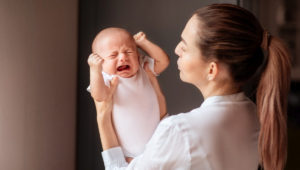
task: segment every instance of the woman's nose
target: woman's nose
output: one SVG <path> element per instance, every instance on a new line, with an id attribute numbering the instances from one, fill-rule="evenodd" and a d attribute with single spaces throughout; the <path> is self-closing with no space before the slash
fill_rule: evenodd
<path id="1" fill-rule="evenodd" d="M 179 56 L 180 55 L 179 42 L 175 48 L 175 51 L 174 49 L 175 54 Z"/>

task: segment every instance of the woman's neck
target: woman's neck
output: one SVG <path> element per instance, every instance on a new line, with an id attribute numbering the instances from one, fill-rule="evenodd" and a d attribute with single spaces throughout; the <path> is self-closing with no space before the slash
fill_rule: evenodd
<path id="1" fill-rule="evenodd" d="M 240 92 L 241 90 L 240 86 L 236 85 L 235 83 L 229 82 L 216 82 L 212 81 L 207 85 L 205 89 L 201 88 L 198 87 L 198 88 L 201 92 L 204 98 L 205 99 L 212 96 L 221 96 L 228 95 Z M 202 89 L 204 90 L 201 90 Z"/>

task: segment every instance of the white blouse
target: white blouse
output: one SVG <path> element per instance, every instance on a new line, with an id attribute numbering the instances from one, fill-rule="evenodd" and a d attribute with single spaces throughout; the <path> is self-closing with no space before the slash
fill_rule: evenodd
<path id="1" fill-rule="evenodd" d="M 207 98 L 200 107 L 193 110 L 187 113 L 183 113 L 173 116 L 168 117 L 161 121 L 149 142 L 147 144 L 142 154 L 136 157 L 128 164 L 125 160 L 124 155 L 120 147 L 111 148 L 102 152 L 104 163 L 107 170 L 135 169 L 138 170 L 184 170 L 188 169 L 197 170 L 257 170 L 259 161 L 258 148 L 258 142 L 259 124 L 256 112 L 256 105 L 248 99 L 243 93 L 238 93 L 233 95 L 221 96 L 215 96 Z"/>

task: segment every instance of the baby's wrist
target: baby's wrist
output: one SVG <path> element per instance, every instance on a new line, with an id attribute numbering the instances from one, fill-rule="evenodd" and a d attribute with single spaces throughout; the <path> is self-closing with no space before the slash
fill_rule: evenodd
<path id="1" fill-rule="evenodd" d="M 143 40 L 136 41 L 136 44 L 141 47 L 146 46 L 148 41 L 148 39 L 146 38 L 141 39 Z"/>
<path id="2" fill-rule="evenodd" d="M 94 73 L 98 74 L 102 72 L 102 68 L 96 67 L 90 67 L 90 72 L 91 74 Z"/>

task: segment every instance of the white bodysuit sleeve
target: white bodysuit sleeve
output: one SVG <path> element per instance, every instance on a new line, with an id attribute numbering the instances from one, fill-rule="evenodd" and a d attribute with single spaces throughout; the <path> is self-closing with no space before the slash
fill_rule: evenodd
<path id="1" fill-rule="evenodd" d="M 144 63 L 147 62 L 150 70 L 151 70 L 154 75 L 158 76 L 158 74 L 154 71 L 154 67 L 155 61 L 154 59 L 148 56 L 147 56 L 140 57 L 140 61 L 141 59 L 142 61 L 141 65 L 143 69 L 144 66 Z"/>
<path id="2" fill-rule="evenodd" d="M 177 170 L 183 170 L 190 169 L 191 163 L 190 148 L 189 144 L 188 139 L 184 133 L 173 123 L 165 119 L 160 123 L 155 132 L 150 140 L 147 144 L 143 153 L 137 157 L 132 160 L 129 164 L 125 161 L 124 155 L 120 147 L 113 148 L 102 152 L 102 155 L 104 162 L 106 170 L 164 170 L 168 169 Z"/>

